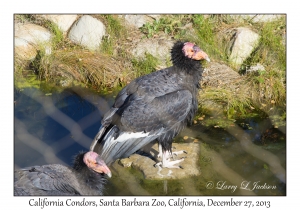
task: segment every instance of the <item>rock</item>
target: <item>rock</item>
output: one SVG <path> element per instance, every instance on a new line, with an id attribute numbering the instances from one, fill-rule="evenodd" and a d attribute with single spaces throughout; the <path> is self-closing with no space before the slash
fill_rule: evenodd
<path id="1" fill-rule="evenodd" d="M 256 16 L 252 18 L 251 21 L 255 23 L 258 22 L 268 22 L 275 21 L 284 16 L 286 15 L 254 15 Z"/>
<path id="2" fill-rule="evenodd" d="M 162 39 L 143 39 L 132 49 L 132 53 L 135 57 L 140 58 L 145 58 L 145 53 L 148 53 L 154 56 L 155 57 L 157 57 L 164 66 L 164 68 L 166 63 L 169 59 L 170 61 L 170 51 L 174 43 L 172 40 Z"/>
<path id="3" fill-rule="evenodd" d="M 88 48 L 90 50 L 95 50 L 100 46 L 102 39 L 102 38 L 105 34 L 105 27 L 103 23 L 95 18 L 89 15 L 83 15 L 78 21 L 78 22 L 73 25 L 70 31 L 68 36 L 70 40 L 78 44 Z"/>
<path id="4" fill-rule="evenodd" d="M 261 22 L 269 22 L 278 20 L 280 18 L 286 16 L 284 15 L 273 15 L 270 14 L 266 15 L 240 15 L 238 16 L 244 19 L 254 23 Z M 235 15 L 230 15 L 233 16 Z"/>
<path id="5" fill-rule="evenodd" d="M 170 179 L 180 179 L 192 176 L 196 176 L 201 174 L 199 165 L 197 163 L 199 158 L 200 150 L 200 145 L 196 143 L 173 143 L 173 145 L 176 149 L 176 151 L 183 150 L 187 151 L 187 154 L 178 155 L 178 159 L 184 156 L 188 157 L 182 162 L 180 164 L 184 169 L 170 169 L 166 168 L 154 167 L 156 163 L 155 161 L 148 157 L 143 156 L 138 154 L 134 154 L 127 158 L 122 159 L 118 162 L 117 160 L 114 164 L 118 164 L 120 163 L 124 167 L 131 167 L 141 171 L 146 179 L 156 180 L 163 179 L 163 180 Z M 154 144 L 151 149 L 152 155 L 158 155 L 158 145 Z M 119 173 L 123 173 L 120 170 Z M 117 168 L 119 167 L 114 167 Z"/>
<path id="6" fill-rule="evenodd" d="M 146 15 L 125 15 L 121 15 L 121 17 L 123 16 L 123 19 L 124 17 L 126 23 L 131 26 L 138 28 L 142 27 L 142 26 L 148 22 L 152 22 L 153 20 L 152 16 L 150 17 Z"/>
<path id="7" fill-rule="evenodd" d="M 251 68 L 246 69 L 246 73 L 250 73 L 258 71 L 265 71 L 264 65 L 263 67 L 260 63 L 258 63 L 254 66 L 249 67 Z"/>
<path id="8" fill-rule="evenodd" d="M 15 54 L 20 58 L 26 60 L 33 60 L 37 54 L 37 50 L 41 50 L 42 49 L 48 52 L 49 54 L 49 49 L 51 37 L 52 36 L 50 32 L 45 28 L 34 24 L 28 23 L 24 24 L 20 23 L 16 23 L 18 24 L 15 24 Z"/>
<path id="9" fill-rule="evenodd" d="M 63 33 L 65 36 L 69 29 L 75 21 L 77 19 L 77 15 L 37 15 L 56 24 Z"/>
<path id="10" fill-rule="evenodd" d="M 224 87 L 228 88 L 228 85 L 234 84 L 235 82 L 240 81 L 242 77 L 235 71 L 233 69 L 226 65 L 215 62 L 210 62 L 204 70 L 203 75 L 201 82 L 201 86 L 206 87 L 204 86 L 215 87 Z"/>
<path id="11" fill-rule="evenodd" d="M 231 51 L 230 53 L 229 60 L 232 64 L 238 68 L 257 46 L 259 42 L 259 35 L 248 28 L 242 27 L 236 29 L 234 34 L 233 37 L 233 43 L 231 47 Z"/>
<path id="12" fill-rule="evenodd" d="M 123 158 L 125 159 L 121 159 L 120 162 L 121 165 L 126 168 L 131 167 L 132 163 L 132 159 L 128 158 Z"/>
<path id="13" fill-rule="evenodd" d="M 51 33 L 45 28 L 41 26 L 29 23 L 24 24 L 18 23 L 15 26 L 15 37 L 17 37 L 26 41 L 30 44 L 35 46 L 38 47 L 38 45 L 50 42 L 51 37 Z"/>
<path id="14" fill-rule="evenodd" d="M 14 51 L 16 56 L 23 60 L 30 61 L 34 60 L 37 54 L 37 50 L 25 40 L 17 37 L 15 39 L 14 45 L 15 49 Z"/>
<path id="15" fill-rule="evenodd" d="M 148 16 L 156 20 L 160 18 L 161 15 L 148 14 Z"/>

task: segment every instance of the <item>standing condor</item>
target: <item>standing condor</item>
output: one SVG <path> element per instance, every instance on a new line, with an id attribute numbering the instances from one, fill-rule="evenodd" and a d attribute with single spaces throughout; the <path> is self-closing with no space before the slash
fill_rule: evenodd
<path id="1" fill-rule="evenodd" d="M 104 116 L 101 123 L 102 124 L 91 145 L 90 150 L 97 152 L 104 161 L 109 165 L 117 159 L 127 157 L 151 142 L 157 140 L 159 144 L 159 155 L 163 160 L 156 165 L 168 168 L 180 168 L 176 164 L 184 160 L 182 159 L 174 161 L 169 160 L 175 152 L 172 153 L 171 148 L 173 139 L 186 125 L 191 123 L 197 110 L 198 104 L 197 95 L 200 88 L 199 82 L 202 76 L 203 69 L 200 61 L 205 60 L 210 61 L 207 54 L 194 44 L 189 42 L 184 42 L 178 41 L 173 46 L 171 52 L 171 58 L 173 66 L 169 67 L 135 79 L 120 91 L 116 98 L 113 106 Z M 181 151 L 176 154 L 183 153 Z"/>

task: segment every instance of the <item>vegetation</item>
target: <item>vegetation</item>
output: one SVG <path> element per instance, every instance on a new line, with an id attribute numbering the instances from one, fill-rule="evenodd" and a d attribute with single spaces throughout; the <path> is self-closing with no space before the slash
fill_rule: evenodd
<path id="1" fill-rule="evenodd" d="M 138 30 L 125 26 L 123 19 L 115 15 L 92 15 L 100 20 L 106 25 L 107 35 L 104 37 L 99 51 L 93 52 L 88 51 L 79 46 L 72 43 L 60 31 L 56 25 L 41 18 L 37 15 L 15 15 L 15 22 L 32 22 L 46 27 L 54 34 L 51 45 L 52 53 L 48 54 L 44 52 L 45 47 L 40 47 L 38 57 L 26 67 L 19 58 L 15 58 L 15 82 L 17 86 L 23 83 L 37 85 L 33 74 L 28 74 L 27 68 L 32 70 L 37 74 L 36 78 L 62 86 L 79 84 L 99 90 L 114 90 L 122 87 L 135 78 L 154 71 L 160 67 L 161 63 L 152 55 L 148 54 L 142 59 L 134 57 L 128 51 L 132 44 L 132 40 L 137 40 L 160 37 L 170 37 L 177 40 L 189 40 L 198 44 L 207 52 L 212 60 L 226 64 L 241 74 L 244 74 L 243 80 L 233 86 L 237 89 L 232 89 L 227 86 L 213 87 L 205 87 L 200 94 L 199 116 L 205 115 L 214 117 L 219 114 L 219 119 L 226 119 L 229 123 L 223 123 L 219 120 L 220 127 L 227 127 L 234 119 L 259 114 L 265 116 L 273 115 L 279 126 L 284 125 L 285 119 L 286 93 L 286 50 L 285 41 L 286 23 L 284 18 L 272 22 L 260 23 L 255 23 L 250 20 L 238 19 L 230 15 L 162 15 L 160 18 L 147 23 Z M 243 63 L 239 69 L 235 69 L 228 60 L 229 41 L 235 27 L 250 27 L 260 35 L 259 45 L 247 60 Z M 245 74 L 246 69 L 258 63 L 262 64 L 266 69 L 249 74 Z M 209 124 L 216 126 L 216 122 L 211 119 Z M 24 77 L 20 75 L 30 75 Z"/>
<path id="2" fill-rule="evenodd" d="M 146 53 L 145 58 L 143 59 L 132 59 L 132 64 L 136 73 L 135 76 L 136 77 L 140 77 L 140 76 L 148 74 L 155 71 L 156 67 L 159 63 L 158 59 L 151 55 L 152 54 Z"/>
<path id="3" fill-rule="evenodd" d="M 163 33 L 172 37 L 175 39 L 179 39 L 186 35 L 187 33 L 187 29 L 186 25 L 190 20 L 189 16 L 183 15 L 174 15 L 168 16 L 167 14 L 167 16 L 156 19 L 153 23 L 147 22 L 142 28 L 141 26 L 141 31 L 145 34 L 147 38 L 151 38 L 152 37 L 157 36 L 161 33 Z"/>

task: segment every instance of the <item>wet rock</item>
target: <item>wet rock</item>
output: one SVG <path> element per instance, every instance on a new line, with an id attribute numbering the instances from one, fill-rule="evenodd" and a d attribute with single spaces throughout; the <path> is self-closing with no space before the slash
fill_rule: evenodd
<path id="1" fill-rule="evenodd" d="M 78 21 L 78 22 L 73 25 L 70 31 L 68 36 L 70 40 L 91 50 L 95 50 L 100 46 L 102 39 L 102 38 L 105 34 L 105 27 L 103 23 L 95 18 L 89 15 L 83 15 Z"/>
<path id="2" fill-rule="evenodd" d="M 50 44 L 51 36 L 52 36 L 50 32 L 45 28 L 34 24 L 28 23 L 24 24 L 20 23 L 16 23 L 18 24 L 15 24 L 15 54 L 20 58 L 26 60 L 33 60 L 37 54 L 37 50 L 49 48 Z"/>
<path id="3" fill-rule="evenodd" d="M 129 158 L 123 158 L 125 159 L 121 159 L 119 163 L 124 167 L 127 167 L 125 168 L 131 167 L 133 160 L 132 162 L 132 157 L 131 159 Z"/>
<path id="4" fill-rule="evenodd" d="M 47 20 L 49 20 L 57 25 L 58 27 L 63 33 L 65 35 L 77 18 L 77 15 L 37 15 Z"/>
<path id="5" fill-rule="evenodd" d="M 232 38 L 232 44 L 229 58 L 230 62 L 236 66 L 238 68 L 251 53 L 256 47 L 258 44 L 259 39 L 259 35 L 253 31 L 247 28 L 243 27 L 240 27 L 236 29 L 234 34 Z"/>
<path id="6" fill-rule="evenodd" d="M 184 168 L 169 169 L 167 168 L 155 167 L 156 162 L 150 158 L 139 154 L 134 154 L 127 158 L 122 159 L 119 161 L 117 161 L 113 164 L 118 164 L 124 167 L 131 167 L 142 172 L 146 180 L 147 179 L 156 180 L 163 179 L 161 180 L 172 179 L 180 179 L 192 176 L 196 176 L 201 174 L 200 170 L 200 166 L 197 164 L 200 152 L 200 145 L 196 143 L 181 143 L 183 144 L 174 143 L 173 146 L 177 149 L 172 149 L 175 151 L 183 150 L 187 151 L 187 154 L 178 155 L 177 159 L 180 159 L 182 157 L 186 157 L 184 161 L 179 164 Z M 158 145 L 154 144 L 151 149 L 151 154 L 155 156 L 158 154 Z M 122 170 L 119 166 L 114 168 L 120 168 L 117 170 Z M 122 173 L 121 171 L 118 173 Z"/>

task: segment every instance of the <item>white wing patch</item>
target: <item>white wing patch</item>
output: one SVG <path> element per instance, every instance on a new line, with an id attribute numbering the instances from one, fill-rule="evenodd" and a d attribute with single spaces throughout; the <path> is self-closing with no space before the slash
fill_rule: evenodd
<path id="1" fill-rule="evenodd" d="M 149 131 L 148 133 L 142 132 L 135 132 L 127 133 L 129 132 L 125 132 L 120 135 L 119 136 L 117 139 L 112 139 L 118 142 L 122 142 L 129 139 L 135 139 L 148 136 L 149 135 Z"/>
<path id="2" fill-rule="evenodd" d="M 100 157 L 108 164 L 112 163 L 115 160 L 120 158 L 127 157 L 135 152 L 144 146 L 157 138 L 164 130 L 164 128 L 159 129 L 157 132 L 153 133 L 147 132 L 148 133 L 142 132 L 121 132 L 119 136 L 115 138 L 116 133 L 115 133 L 117 128 L 113 127 L 104 137 L 103 146 L 100 153 Z"/>
<path id="3" fill-rule="evenodd" d="M 149 135 L 149 132 L 145 133 L 146 132 L 130 132 L 132 133 L 126 132 L 124 132 L 120 134 L 116 139 L 109 133 L 105 136 L 106 140 L 104 146 L 102 150 L 102 154 L 106 154 L 110 153 L 113 148 L 115 148 L 115 145 L 125 145 L 128 143 L 125 141 L 129 141 L 131 142 L 127 145 L 130 146 L 130 143 L 135 142 L 135 139 L 139 139 L 150 136 Z"/>

